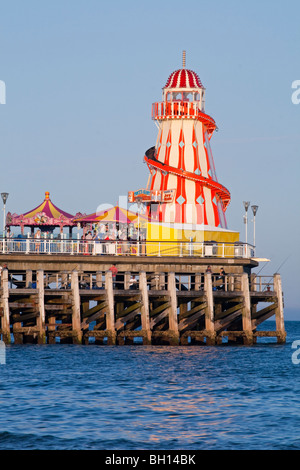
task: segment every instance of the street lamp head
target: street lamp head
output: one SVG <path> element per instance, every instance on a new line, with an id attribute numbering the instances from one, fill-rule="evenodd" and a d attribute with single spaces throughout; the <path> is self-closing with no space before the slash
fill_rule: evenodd
<path id="1" fill-rule="evenodd" d="M 251 207 L 254 217 L 256 214 L 258 209 L 258 205 L 252 205 Z"/>
<path id="2" fill-rule="evenodd" d="M 1 194 L 2 199 L 4 204 L 6 204 L 7 198 L 8 200 L 9 193 L 3 192 Z"/>
<path id="3" fill-rule="evenodd" d="M 248 201 L 243 201 L 244 207 L 246 212 L 247 212 L 250 205 L 250 202 Z"/>

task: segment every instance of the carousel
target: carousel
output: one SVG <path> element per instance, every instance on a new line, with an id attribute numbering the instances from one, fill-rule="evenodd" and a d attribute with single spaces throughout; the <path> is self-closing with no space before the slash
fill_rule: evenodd
<path id="1" fill-rule="evenodd" d="M 43 202 L 33 209 L 21 215 L 8 213 L 6 219 L 6 226 L 9 230 L 12 226 L 20 227 L 22 236 L 24 233 L 24 228 L 29 227 L 31 231 L 31 236 L 33 236 L 36 228 L 40 230 L 44 234 L 52 235 L 55 228 L 60 228 L 60 234 L 62 234 L 65 227 L 69 227 L 69 237 L 72 238 L 72 229 L 77 226 L 77 222 L 73 219 L 83 217 L 83 214 L 77 213 L 75 216 L 62 210 L 52 203 L 49 192 L 45 192 L 45 198 Z"/>

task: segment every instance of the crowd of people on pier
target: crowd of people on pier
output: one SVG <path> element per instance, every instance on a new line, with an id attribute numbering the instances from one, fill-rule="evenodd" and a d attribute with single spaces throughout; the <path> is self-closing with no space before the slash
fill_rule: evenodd
<path id="1" fill-rule="evenodd" d="M 81 240 L 109 241 L 116 240 L 122 241 L 130 240 L 145 240 L 146 236 L 146 232 L 145 229 L 139 228 L 132 223 L 130 224 L 102 223 L 89 227 L 89 229 L 83 228 L 83 233 L 81 236 Z M 48 231 L 42 230 L 39 227 L 34 234 L 33 230 L 31 233 L 14 235 L 8 226 L 5 237 L 9 241 L 30 238 L 37 241 L 44 239 L 52 239 L 56 240 L 67 239 L 61 230 L 60 233 L 54 234 Z"/>
<path id="2" fill-rule="evenodd" d="M 127 225 L 107 224 L 101 224 L 81 235 L 80 243 L 80 252 L 84 252 L 91 253 L 94 249 L 94 244 L 100 242 L 102 245 L 102 254 L 109 253 L 112 247 L 113 253 L 116 247 L 114 243 L 118 242 L 119 251 L 120 249 L 123 254 L 129 253 L 130 249 L 130 245 L 128 242 L 136 243 L 138 242 L 144 242 L 146 239 L 146 233 L 143 229 L 138 229 L 132 224 Z"/>
<path id="3" fill-rule="evenodd" d="M 108 245 L 114 244 L 119 241 L 119 246 L 123 244 L 125 252 L 126 242 L 131 242 L 135 243 L 138 241 L 142 242 L 146 240 L 146 232 L 144 228 L 139 228 L 133 224 L 102 223 L 83 227 L 81 236 L 77 235 L 76 239 L 70 232 L 69 237 L 61 231 L 56 234 L 38 228 L 35 232 L 32 231 L 26 234 L 22 234 L 14 235 L 8 226 L 5 238 L 0 240 L 6 245 L 0 247 L 0 251 L 10 252 L 19 251 L 25 251 L 26 247 L 26 240 L 30 245 L 30 251 L 39 252 L 45 251 L 46 247 L 45 242 L 51 242 L 50 252 L 55 252 L 56 248 L 60 242 L 75 242 L 79 243 L 79 253 L 90 253 L 94 250 L 94 245 L 100 243 L 103 245 L 102 253 L 108 252 Z"/>
<path id="4" fill-rule="evenodd" d="M 94 228 L 83 233 L 81 240 L 109 241 L 113 241 L 117 240 L 122 241 L 135 241 L 139 240 L 141 241 L 145 240 L 146 236 L 145 230 L 139 229 L 132 224 L 105 224 L 103 223 L 94 227 Z"/>

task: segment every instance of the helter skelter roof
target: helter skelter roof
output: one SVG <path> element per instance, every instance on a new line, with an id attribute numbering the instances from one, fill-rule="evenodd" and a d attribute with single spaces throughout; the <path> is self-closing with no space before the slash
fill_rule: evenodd
<path id="1" fill-rule="evenodd" d="M 169 77 L 166 84 L 164 88 L 204 88 L 198 75 L 194 71 L 183 68 L 173 72 Z"/>
<path id="2" fill-rule="evenodd" d="M 164 88 L 181 88 L 179 89 L 186 88 L 190 89 L 197 88 L 204 88 L 198 75 L 193 71 L 186 68 L 186 52 L 184 49 L 182 56 L 182 68 L 175 71 L 170 75 Z"/>

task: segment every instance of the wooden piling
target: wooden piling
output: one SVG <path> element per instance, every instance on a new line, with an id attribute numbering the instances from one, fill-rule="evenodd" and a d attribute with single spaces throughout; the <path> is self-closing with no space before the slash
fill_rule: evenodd
<path id="1" fill-rule="evenodd" d="M 250 297 L 249 282 L 249 278 L 247 273 L 243 273 L 241 277 L 241 287 L 244 299 L 244 304 L 242 310 L 242 320 L 243 340 L 244 344 L 249 345 L 253 343 L 253 335 L 251 319 L 251 304 Z"/>
<path id="2" fill-rule="evenodd" d="M 178 345 L 179 343 L 178 317 L 177 316 L 177 303 L 176 290 L 175 273 L 171 271 L 168 275 L 168 289 L 170 297 L 170 306 L 168 310 L 169 330 L 168 332 L 170 345 Z"/>
<path id="3" fill-rule="evenodd" d="M 8 271 L 7 269 L 3 269 L 1 278 L 2 288 L 2 307 L 3 313 L 1 325 L 2 335 L 3 340 L 5 344 L 10 344 L 11 342 L 10 325 L 10 321 L 9 298 L 9 288 L 8 275 Z"/>
<path id="4" fill-rule="evenodd" d="M 26 270 L 26 288 L 30 288 L 32 285 L 32 270 Z"/>
<path id="5" fill-rule="evenodd" d="M 38 343 L 41 344 L 45 344 L 46 342 L 45 318 L 44 291 L 44 271 L 42 270 L 38 270 L 37 273 L 37 278 L 38 300 L 38 314 L 37 318 L 38 338 Z"/>
<path id="6" fill-rule="evenodd" d="M 47 328 L 48 338 L 48 343 L 50 344 L 54 344 L 56 343 L 55 336 L 56 323 L 56 319 L 55 315 L 53 315 L 48 317 L 48 324 Z"/>
<path id="7" fill-rule="evenodd" d="M 142 271 L 139 276 L 139 288 L 141 292 L 142 303 L 141 310 L 141 324 L 142 330 L 143 344 L 151 344 L 151 332 L 150 328 L 149 305 L 149 301 L 147 287 L 147 281 L 146 272 Z"/>
<path id="8" fill-rule="evenodd" d="M 106 326 L 107 340 L 107 344 L 112 345 L 116 344 L 115 318 L 114 315 L 114 298 L 113 285 L 112 272 L 108 270 L 105 274 L 105 280 L 106 300 L 107 304 L 106 317 Z"/>
<path id="9" fill-rule="evenodd" d="M 103 287 L 102 282 L 102 272 L 97 271 L 96 274 L 96 286 L 97 288 L 101 288 Z"/>
<path id="10" fill-rule="evenodd" d="M 72 336 L 74 344 L 82 344 L 81 316 L 80 318 L 80 303 L 79 284 L 78 271 L 73 271 L 71 275 L 72 302 Z"/>
<path id="11" fill-rule="evenodd" d="M 214 323 L 214 303 L 213 296 L 212 281 L 212 277 L 211 273 L 205 273 L 204 278 L 204 289 L 206 296 L 207 305 L 205 309 L 205 322 L 206 338 L 206 342 L 209 346 L 215 344 L 216 338 Z"/>
<path id="12" fill-rule="evenodd" d="M 284 320 L 283 297 L 281 277 L 280 274 L 276 273 L 275 275 L 274 273 L 274 292 L 276 293 L 277 299 L 277 305 L 275 309 L 275 315 L 276 327 L 277 339 L 278 343 L 284 343 L 286 339 L 286 334 L 284 324 Z"/>

